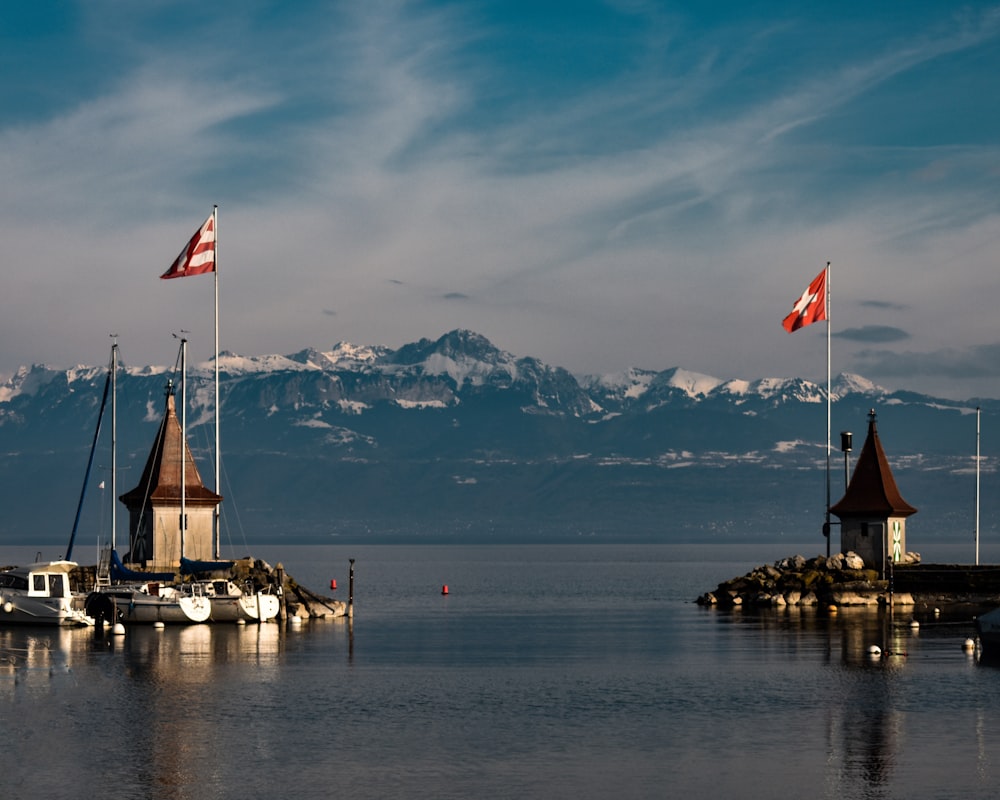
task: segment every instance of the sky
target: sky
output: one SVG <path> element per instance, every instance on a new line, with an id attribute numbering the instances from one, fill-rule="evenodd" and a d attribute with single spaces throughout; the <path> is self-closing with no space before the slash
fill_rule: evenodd
<path id="1" fill-rule="evenodd" d="M 285 354 L 346 342 L 395 347 L 462 327 L 484 334 L 499 348 L 583 375 L 677 367 L 721 378 L 799 377 L 826 380 L 826 323 L 787 334 L 780 323 L 810 282 L 830 262 L 831 371 L 857 373 L 889 389 L 907 389 L 955 399 L 1000 398 L 1000 268 L 1000 3 L 882 2 L 649 2 L 642 0 L 285 1 L 55 0 L 0 4 L 0 376 L 36 362 L 62 368 L 106 363 L 113 333 L 129 366 L 173 364 L 179 335 L 187 337 L 193 362 L 213 356 L 213 278 L 158 279 L 217 204 L 220 348 L 244 355 Z"/>

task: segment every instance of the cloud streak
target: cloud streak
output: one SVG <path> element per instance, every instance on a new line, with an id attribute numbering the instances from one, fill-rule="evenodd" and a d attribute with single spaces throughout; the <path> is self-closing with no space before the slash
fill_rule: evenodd
<path id="1" fill-rule="evenodd" d="M 97 76 L 80 95 L 0 124 L 1 234 L 8 243 L 0 289 L 13 308 L 59 307 L 56 322 L 31 313 L 0 318 L 0 372 L 32 360 L 71 363 L 99 359 L 82 344 L 110 325 L 134 344 L 132 360 L 157 360 L 159 331 L 190 327 L 193 341 L 207 341 L 203 285 L 164 288 L 155 282 L 199 219 L 218 202 L 224 338 L 230 350 L 285 353 L 342 339 L 395 345 L 455 327 L 478 329 L 506 349 L 586 372 L 681 365 L 727 378 L 816 370 L 807 335 L 784 339 L 777 327 L 794 293 L 828 260 L 833 261 L 835 335 L 843 341 L 889 345 L 906 340 L 912 358 L 942 365 L 941 319 L 953 320 L 954 352 L 989 348 L 976 321 L 1000 286 L 990 259 L 1000 230 L 996 137 L 971 134 L 982 98 L 937 120 L 933 104 L 953 104 L 974 60 L 996 49 L 1000 20 L 996 7 L 957 13 L 919 8 L 904 21 L 696 12 L 664 4 L 580 4 L 572 21 L 488 4 L 375 1 L 363 4 L 302 3 L 276 19 L 263 7 L 186 5 L 200 25 L 164 25 L 161 8 L 120 4 L 114 26 L 99 9 L 83 6 L 73 51 Z M 858 355 L 874 380 L 903 378 L 888 348 Z M 898 128 L 876 109 L 888 102 L 902 108 L 907 125 Z M 337 311 L 303 315 L 319 296 L 331 297 Z M 931 83 L 953 95 L 919 95 Z M 891 316 L 910 310 L 905 332 Z M 829 47 L 806 48 L 821 32 Z"/>

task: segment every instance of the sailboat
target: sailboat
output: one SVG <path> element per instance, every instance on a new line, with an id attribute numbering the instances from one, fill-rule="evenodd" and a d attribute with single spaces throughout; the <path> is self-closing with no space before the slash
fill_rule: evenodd
<path id="1" fill-rule="evenodd" d="M 26 567 L 14 567 L 0 572 L 0 625 L 15 624 L 68 626 L 77 625 L 95 625 L 95 619 L 89 601 L 89 595 L 71 591 L 70 574 L 79 566 L 71 558 L 84 500 L 110 387 L 113 382 L 113 369 L 116 350 L 112 350 L 112 358 L 104 388 L 99 415 L 75 517 L 65 558 L 56 561 L 36 562 Z"/>
<path id="2" fill-rule="evenodd" d="M 172 571 L 149 572 L 132 570 L 123 564 L 116 547 L 116 516 L 113 505 L 111 528 L 111 545 L 102 555 L 97 570 L 97 584 L 86 600 L 86 609 L 91 616 L 100 621 L 146 624 L 159 622 L 166 623 L 195 623 L 208 621 L 211 613 L 211 602 L 195 588 L 176 583 L 176 574 Z M 113 503 L 117 503 L 117 464 L 116 460 L 117 440 L 116 383 L 118 367 L 118 341 L 113 344 L 110 370 L 112 391 L 112 461 L 111 478 Z M 172 383 L 167 384 L 167 410 L 163 425 L 167 425 L 173 405 Z M 148 479 L 148 466 L 143 479 Z"/>

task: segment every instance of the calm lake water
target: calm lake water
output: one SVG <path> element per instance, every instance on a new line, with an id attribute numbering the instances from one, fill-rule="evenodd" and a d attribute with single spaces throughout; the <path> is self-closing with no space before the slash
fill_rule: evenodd
<path id="1" fill-rule="evenodd" d="M 21 798 L 657 798 L 666 797 L 813 798 L 987 798 L 1000 789 L 1000 670 L 963 651 L 972 623 L 942 615 L 910 628 L 911 612 L 897 608 L 895 621 L 870 610 L 722 611 L 698 607 L 692 600 L 721 581 L 787 555 L 819 553 L 823 540 L 813 545 L 693 546 L 458 546 L 254 547 L 254 556 L 282 565 L 301 583 L 325 594 L 337 579 L 336 597 L 347 600 L 349 558 L 356 558 L 355 618 L 292 626 L 192 626 L 163 629 L 130 628 L 126 636 L 96 638 L 89 630 L 0 629 L 0 766 L 4 797 Z M 34 548 L 0 548 L 4 564 L 33 560 Z M 875 661 L 866 652 L 872 643 L 901 655 Z M 972 560 L 944 553 L 939 560 Z"/>

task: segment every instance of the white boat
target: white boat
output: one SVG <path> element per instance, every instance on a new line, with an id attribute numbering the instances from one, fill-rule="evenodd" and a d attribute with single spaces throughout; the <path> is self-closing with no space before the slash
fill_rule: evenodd
<path id="1" fill-rule="evenodd" d="M 244 592 L 232 580 L 219 578 L 194 582 L 211 604 L 210 622 L 235 622 L 241 620 L 252 622 L 265 622 L 277 617 L 280 609 L 280 600 L 276 594 L 263 591 L 252 591 Z"/>
<path id="2" fill-rule="evenodd" d="M 31 625 L 79 626 L 94 625 L 94 619 L 85 612 L 85 597 L 70 590 L 69 573 L 78 566 L 75 562 L 61 560 L 48 562 L 37 562 L 25 567 L 16 567 L 0 572 L 0 625 L 22 624 Z"/>
<path id="3" fill-rule="evenodd" d="M 207 622 L 211 617 L 212 605 L 208 598 L 198 592 L 196 587 L 185 587 L 181 585 L 168 585 L 152 581 L 136 584 L 121 584 L 101 587 L 87 597 L 86 608 L 93 618 L 111 623 L 120 622 L 127 624 L 150 624 L 160 622 L 167 624 L 185 624 Z"/>

